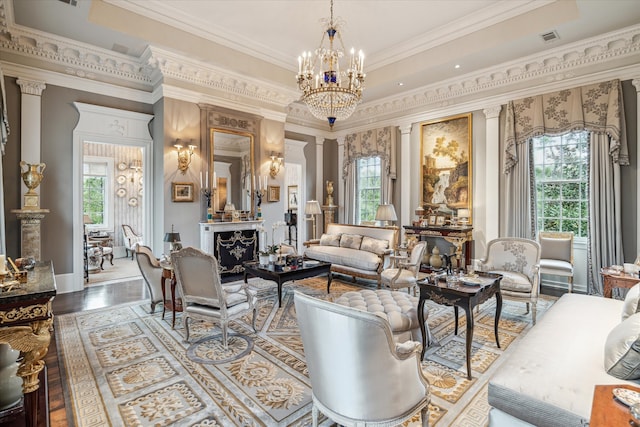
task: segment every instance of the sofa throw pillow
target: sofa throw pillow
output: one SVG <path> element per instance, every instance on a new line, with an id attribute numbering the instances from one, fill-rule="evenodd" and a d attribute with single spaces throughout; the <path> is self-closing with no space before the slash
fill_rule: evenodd
<path id="1" fill-rule="evenodd" d="M 325 246 L 334 246 L 339 247 L 340 245 L 340 234 L 322 234 L 321 238 L 320 239 L 320 245 Z"/>
<path id="2" fill-rule="evenodd" d="M 360 249 L 362 239 L 362 235 L 348 234 L 345 233 L 341 235 L 340 243 L 340 247 L 356 249 Z"/>
<path id="3" fill-rule="evenodd" d="M 378 255 L 383 255 L 388 248 L 389 244 L 388 240 L 372 238 L 373 237 L 363 236 L 361 244 L 360 249 L 366 251 L 374 253 Z"/>
<path id="4" fill-rule="evenodd" d="M 619 379 L 629 380 L 640 379 L 640 312 L 632 315 L 612 329 L 607 338 L 605 343 L 604 366 L 607 373 Z"/>
<path id="5" fill-rule="evenodd" d="M 630 316 L 640 311 L 640 282 L 628 290 L 624 302 L 621 320 L 624 321 Z"/>

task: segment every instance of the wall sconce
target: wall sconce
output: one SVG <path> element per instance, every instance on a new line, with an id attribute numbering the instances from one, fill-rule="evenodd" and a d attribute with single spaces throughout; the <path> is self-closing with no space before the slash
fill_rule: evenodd
<path id="1" fill-rule="evenodd" d="M 192 144 L 193 140 L 190 140 L 191 144 L 189 144 L 186 149 L 183 146 L 180 139 L 177 139 L 174 145 L 176 149 L 178 158 L 178 169 L 185 175 L 189 167 L 194 150 L 196 146 Z"/>
<path id="2" fill-rule="evenodd" d="M 284 160 L 282 156 L 281 158 L 281 153 L 278 153 L 276 156 L 274 152 L 271 152 L 270 159 L 271 157 L 270 174 L 271 178 L 275 178 L 279 172 Z"/>

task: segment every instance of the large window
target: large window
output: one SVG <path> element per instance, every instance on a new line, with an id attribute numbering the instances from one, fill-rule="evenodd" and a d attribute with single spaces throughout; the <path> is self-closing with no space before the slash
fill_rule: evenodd
<path id="1" fill-rule="evenodd" d="M 381 203 L 381 177 L 382 173 L 380 157 L 370 157 L 357 160 L 357 208 L 356 210 L 357 214 L 356 223 L 360 223 L 363 221 L 374 221 L 378 205 Z"/>
<path id="2" fill-rule="evenodd" d="M 91 221 L 89 228 L 109 229 L 113 229 L 113 201 L 112 197 L 113 191 L 112 187 L 113 177 L 113 160 L 109 158 L 105 158 L 86 156 L 83 163 L 83 214 L 88 216 Z"/>
<path id="3" fill-rule="evenodd" d="M 537 204 L 537 225 L 538 231 L 572 231 L 576 237 L 588 237 L 588 185 L 589 163 L 589 143 L 588 132 L 580 131 L 557 136 L 541 136 L 533 139 L 533 154 L 535 173 L 535 181 Z"/>

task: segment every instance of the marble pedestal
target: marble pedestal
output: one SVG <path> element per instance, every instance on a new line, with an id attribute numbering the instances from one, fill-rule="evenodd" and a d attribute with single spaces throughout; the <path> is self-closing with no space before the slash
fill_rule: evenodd
<path id="1" fill-rule="evenodd" d="M 41 223 L 44 218 L 50 211 L 47 209 L 30 209 L 24 208 L 11 210 L 11 212 L 16 214 L 21 223 L 21 258 L 32 257 L 37 261 L 41 261 Z"/>

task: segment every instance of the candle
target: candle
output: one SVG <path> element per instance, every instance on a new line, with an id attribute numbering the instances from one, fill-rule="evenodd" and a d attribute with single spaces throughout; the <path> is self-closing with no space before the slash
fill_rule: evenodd
<path id="1" fill-rule="evenodd" d="M 215 171 L 214 170 L 213 177 L 213 188 L 217 188 L 217 176 Z"/>
<path id="2" fill-rule="evenodd" d="M 3 253 L 1 256 L 0 254 L 0 274 L 6 274 L 6 257 Z"/>
<path id="3" fill-rule="evenodd" d="M 200 187 L 203 188 L 203 178 L 201 170 L 200 173 Z"/>
<path id="4" fill-rule="evenodd" d="M 208 169 L 206 172 L 206 178 L 207 188 L 209 188 L 209 182 L 208 173 Z"/>
<path id="5" fill-rule="evenodd" d="M 254 174 L 253 179 L 253 186 L 254 190 L 258 190 L 258 188 L 256 188 L 256 178 Z"/>

